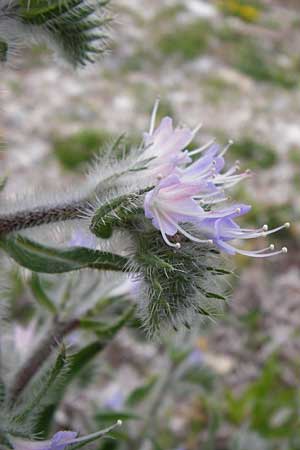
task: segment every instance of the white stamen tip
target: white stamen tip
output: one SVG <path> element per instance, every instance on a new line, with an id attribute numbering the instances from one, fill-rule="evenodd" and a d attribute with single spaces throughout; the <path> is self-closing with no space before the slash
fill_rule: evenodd
<path id="1" fill-rule="evenodd" d="M 117 420 L 117 426 L 122 426 L 123 423 L 122 420 L 118 419 L 120 420 Z"/>
<path id="2" fill-rule="evenodd" d="M 269 247 L 270 250 L 273 251 L 274 251 L 275 247 L 274 244 L 271 244 Z"/>
<path id="3" fill-rule="evenodd" d="M 198 132 L 202 127 L 203 125 L 204 124 L 200 123 L 194 128 L 193 133 L 194 135 L 198 133 Z"/>
<path id="4" fill-rule="evenodd" d="M 240 214 L 241 212 L 241 208 L 237 208 L 236 211 L 237 214 Z"/>
<path id="5" fill-rule="evenodd" d="M 209 240 L 207 241 L 209 244 L 213 244 L 213 240 Z"/>
<path id="6" fill-rule="evenodd" d="M 287 247 L 283 247 L 281 251 L 282 251 L 282 253 L 286 254 L 288 251 Z"/>
<path id="7" fill-rule="evenodd" d="M 233 145 L 234 143 L 234 142 L 231 138 L 228 142 L 228 144 Z"/>
<path id="8" fill-rule="evenodd" d="M 264 224 L 262 228 L 263 230 L 264 231 L 268 231 L 268 227 L 269 228 L 267 224 L 265 224 L 265 226 Z"/>
<path id="9" fill-rule="evenodd" d="M 290 224 L 291 223 L 287 222 L 284 224 L 285 228 L 290 228 Z"/>
<path id="10" fill-rule="evenodd" d="M 181 248 L 181 244 L 177 242 L 175 245 L 176 250 L 177 249 L 180 249 Z"/>

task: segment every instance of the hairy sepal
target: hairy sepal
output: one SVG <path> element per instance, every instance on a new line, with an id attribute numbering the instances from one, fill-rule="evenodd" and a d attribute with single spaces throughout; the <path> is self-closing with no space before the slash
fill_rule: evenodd
<path id="1" fill-rule="evenodd" d="M 136 250 L 132 259 L 133 270 L 141 275 L 136 277 L 137 289 L 140 299 L 140 312 L 145 328 L 150 336 L 157 334 L 168 325 L 176 330 L 183 323 L 188 329 L 196 316 L 211 318 L 218 315 L 226 298 L 222 295 L 223 286 L 220 275 L 229 273 L 224 266 L 224 262 L 216 250 L 207 244 L 200 245 L 185 239 L 181 240 L 181 249 L 175 249 L 166 245 L 159 232 L 155 230 L 145 221 L 141 221 L 132 232 L 136 245 Z"/>

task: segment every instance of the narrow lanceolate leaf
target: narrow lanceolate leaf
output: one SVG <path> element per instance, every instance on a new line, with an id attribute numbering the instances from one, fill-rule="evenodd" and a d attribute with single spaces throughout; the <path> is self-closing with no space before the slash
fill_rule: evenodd
<path id="1" fill-rule="evenodd" d="M 7 177 L 0 177 L 0 192 L 4 189 L 7 181 Z M 3 46 L 4 43 L 1 43 L 1 40 L 0 43 L 0 62 L 3 61 L 2 58 L 3 54 L 2 53 L 4 47 Z"/>
<path id="2" fill-rule="evenodd" d="M 2 63 L 7 61 L 8 45 L 6 41 L 0 40 L 0 62 L 2 62 Z M 0 179 L 0 190 L 2 189 L 1 187 L 2 183 L 2 179 Z"/>
<path id="3" fill-rule="evenodd" d="M 93 61 L 96 55 L 104 51 L 107 43 L 107 24 L 109 20 L 106 13 L 107 0 L 12 0 L 0 5 L 0 58 L 6 61 L 11 46 L 30 45 L 33 41 L 49 44 L 56 49 L 74 66 L 83 65 Z M 9 39 L 6 40 L 4 34 L 9 24 Z"/>
<path id="4" fill-rule="evenodd" d="M 49 247 L 35 242 L 27 238 L 18 235 L 0 239 L 0 247 L 7 253 L 17 262 L 21 265 L 35 272 L 50 273 L 62 273 L 87 268 L 102 270 L 119 271 L 124 271 L 128 262 L 127 258 L 114 254 L 82 247 L 59 248 Z"/>
<path id="5" fill-rule="evenodd" d="M 82 370 L 96 357 L 103 351 L 111 340 L 131 317 L 132 311 L 131 311 L 129 316 L 129 310 L 127 310 L 117 323 L 119 324 L 111 324 L 111 331 L 107 325 L 106 335 L 99 338 L 68 358 L 68 371 L 60 382 L 59 386 L 55 391 L 52 402 L 47 404 L 43 409 L 40 414 L 39 420 L 37 422 L 35 432 L 44 434 L 48 431 L 53 417 L 57 409 L 64 394 L 67 389 Z M 115 419 L 123 419 L 123 417 L 118 417 Z"/>
<path id="6" fill-rule="evenodd" d="M 100 431 L 81 438 L 76 438 L 77 444 L 73 445 L 70 446 L 71 450 L 76 450 L 83 447 L 87 444 L 97 440 L 105 436 L 109 433 L 111 432 L 117 427 L 122 425 L 122 420 L 118 419 L 116 423 L 115 424 L 104 429 Z"/>
<path id="7" fill-rule="evenodd" d="M 35 298 L 38 302 L 39 304 L 45 308 L 51 313 L 55 315 L 57 314 L 57 310 L 56 306 L 46 293 L 41 284 L 40 279 L 36 273 L 33 273 L 30 283 L 31 289 L 33 293 Z"/>
<path id="8" fill-rule="evenodd" d="M 146 399 L 152 391 L 154 387 L 156 384 L 157 378 L 156 376 L 152 376 L 144 385 L 140 386 L 131 392 L 126 402 L 128 406 L 133 407 L 135 407 Z"/>
<path id="9" fill-rule="evenodd" d="M 65 348 L 66 347 L 62 346 L 59 352 L 55 362 L 53 366 L 49 371 L 48 377 L 46 378 L 44 383 L 40 387 L 36 393 L 36 394 L 32 396 L 31 400 L 25 406 L 23 410 L 19 411 L 15 419 L 19 422 L 24 421 L 27 417 L 29 415 L 37 408 L 39 408 L 40 403 L 49 390 L 53 385 L 64 368 L 66 364 L 66 357 Z"/>

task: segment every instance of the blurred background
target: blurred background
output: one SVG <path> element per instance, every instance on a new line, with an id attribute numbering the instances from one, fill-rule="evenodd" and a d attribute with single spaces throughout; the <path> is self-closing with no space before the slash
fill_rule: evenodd
<path id="1" fill-rule="evenodd" d="M 149 342 L 139 329 L 123 331 L 107 349 L 91 391 L 83 392 L 80 405 L 74 388 L 57 418 L 58 427 L 79 424 L 79 428 L 89 428 L 87 416 L 93 414 L 82 406 L 93 403 L 94 419 L 99 425 L 121 415 L 126 423 L 128 435 L 145 426 L 154 435 L 152 443 L 136 438 L 128 446 L 111 441 L 102 445 L 100 449 L 212 450 L 300 450 L 300 201 L 300 5 L 298 0 L 222 0 L 218 1 L 184 0 L 113 0 L 110 8 L 115 17 L 111 30 L 112 40 L 110 53 L 88 69 L 75 71 L 58 60 L 54 62 L 49 51 L 40 47 L 25 50 L 10 68 L 1 68 L 0 132 L 4 142 L 0 152 L 0 175 L 9 175 L 5 193 L 12 201 L 17 193 L 68 186 L 70 182 L 84 176 L 86 165 L 105 143 L 125 132 L 129 143 L 135 144 L 147 128 L 152 107 L 157 96 L 161 97 L 160 117 L 170 115 L 179 123 L 193 127 L 202 121 L 203 126 L 197 138 L 197 144 L 202 144 L 214 137 L 224 146 L 230 138 L 234 141 L 227 158 L 240 161 L 242 167 L 253 169 L 254 177 L 235 189 L 234 198 L 254 206 L 244 222 L 251 226 L 277 226 L 289 220 L 292 228 L 274 236 L 275 243 L 288 246 L 289 253 L 269 260 L 252 260 L 243 256 L 235 259 L 235 275 L 230 281 L 233 291 L 223 313 L 212 322 L 199 324 L 190 332 L 175 334 L 158 342 Z M 8 278 L 16 311 L 15 320 L 21 323 L 21 342 L 32 333 L 31 321 L 23 311 L 33 302 L 16 273 L 16 266 L 11 264 Z M 129 407 L 140 408 L 144 414 L 144 404 L 157 378 L 169 380 L 161 386 L 160 401 L 146 407 L 147 418 L 142 426 Z"/>

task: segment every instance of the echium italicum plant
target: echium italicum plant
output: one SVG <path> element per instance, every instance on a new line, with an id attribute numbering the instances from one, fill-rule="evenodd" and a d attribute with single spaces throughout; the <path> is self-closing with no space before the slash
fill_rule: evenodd
<path id="1" fill-rule="evenodd" d="M 237 220 L 251 209 L 250 205 L 232 203 L 228 194 L 231 188 L 251 176 L 250 171 L 240 172 L 239 162 L 226 168 L 225 156 L 232 142 L 222 148 L 213 141 L 197 149 L 188 150 L 200 127 L 174 127 L 171 117 L 165 117 L 157 124 L 157 100 L 150 120 L 150 127 L 143 135 L 139 146 L 126 152 L 122 136 L 94 163 L 81 186 L 66 193 L 55 192 L 49 197 L 26 197 L 13 202 L 5 198 L 5 180 L 1 179 L 0 242 L 1 251 L 25 269 L 33 295 L 44 309 L 38 320 L 47 334 L 39 336 L 32 352 L 17 361 L 12 356 L 15 350 L 7 337 L 9 330 L 9 308 L 3 308 L 1 321 L 0 402 L 0 448 L 20 450 L 54 450 L 77 449 L 111 432 L 118 436 L 115 426 L 122 424 L 120 420 L 107 428 L 81 438 L 74 430 L 51 432 L 56 411 L 68 387 L 82 368 L 98 354 L 136 313 L 149 336 L 158 335 L 162 329 L 185 327 L 190 328 L 195 317 L 212 317 L 224 300 L 222 277 L 227 274 L 224 256 L 239 254 L 256 258 L 265 258 L 288 252 L 285 246 L 277 251 L 273 245 L 255 250 L 250 250 L 235 242 L 267 236 L 288 227 L 287 223 L 269 231 L 267 224 L 257 229 L 241 228 Z M 9 62 L 27 45 L 35 41 L 49 44 L 73 66 L 81 66 L 94 61 L 95 57 L 105 50 L 110 20 L 105 0 L 0 0 L 0 58 L 3 63 Z M 65 336 L 76 330 L 83 333 L 90 332 L 94 339 L 89 339 L 75 352 L 67 352 L 63 343 Z M 63 279 L 64 290 L 53 290 L 52 298 L 44 285 L 42 274 L 58 274 L 52 280 Z M 64 238 L 49 243 L 48 232 L 52 224 L 65 224 L 61 232 Z M 114 322 L 106 311 L 112 304 L 119 316 Z M 2 274 L 5 279 L 7 260 L 3 256 Z M 66 273 L 76 271 L 78 277 L 67 278 Z"/>

